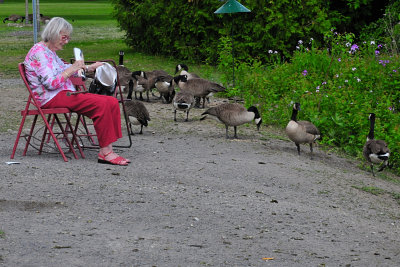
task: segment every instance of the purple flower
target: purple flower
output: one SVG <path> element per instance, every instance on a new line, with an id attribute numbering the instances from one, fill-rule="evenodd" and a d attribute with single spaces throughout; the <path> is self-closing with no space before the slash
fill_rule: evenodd
<path id="1" fill-rule="evenodd" d="M 377 49 L 375 52 L 375 55 L 379 55 L 380 53 L 379 49 L 378 51 Z"/>
<path id="2" fill-rule="evenodd" d="M 308 72 L 307 70 L 303 70 L 303 73 L 302 71 L 303 76 L 307 76 Z"/>
<path id="3" fill-rule="evenodd" d="M 351 51 L 354 52 L 359 49 L 358 45 L 357 44 L 353 44 L 351 47 Z"/>
<path id="4" fill-rule="evenodd" d="M 338 62 L 341 62 L 341 58 L 338 58 Z"/>

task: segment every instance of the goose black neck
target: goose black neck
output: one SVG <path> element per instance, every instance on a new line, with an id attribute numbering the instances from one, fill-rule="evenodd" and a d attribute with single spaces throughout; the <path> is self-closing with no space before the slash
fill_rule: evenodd
<path id="1" fill-rule="evenodd" d="M 121 65 L 123 65 L 123 61 L 124 53 L 123 51 L 120 51 L 119 56 L 119 65 L 123 66 Z"/>
<path id="2" fill-rule="evenodd" d="M 374 132 L 375 118 L 376 117 L 372 116 L 370 118 L 370 128 L 369 132 L 368 137 L 369 140 L 373 140 L 374 138 Z"/>
<path id="3" fill-rule="evenodd" d="M 297 121 L 297 116 L 298 110 L 294 108 L 293 107 L 292 113 L 291 120 L 296 121 Z"/>

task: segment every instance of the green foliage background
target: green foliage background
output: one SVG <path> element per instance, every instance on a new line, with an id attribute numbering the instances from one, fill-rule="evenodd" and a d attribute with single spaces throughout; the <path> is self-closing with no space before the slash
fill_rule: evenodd
<path id="1" fill-rule="evenodd" d="M 362 0 L 347 0 L 331 1 L 309 0 L 281 0 L 277 1 L 245 0 L 239 1 L 251 10 L 251 13 L 219 14 L 213 14 L 225 1 L 215 0 L 174 0 L 168 1 L 140 0 L 112 0 L 114 7 L 114 15 L 120 26 L 126 33 L 126 42 L 133 48 L 140 51 L 155 54 L 160 54 L 193 61 L 215 64 L 218 59 L 218 46 L 222 39 L 232 35 L 235 42 L 235 53 L 238 59 L 245 60 L 249 58 L 257 58 L 265 63 L 270 61 L 269 50 L 278 51 L 282 59 L 290 58 L 298 40 L 313 37 L 318 44 L 323 44 L 323 34 L 332 27 L 358 31 L 361 26 L 383 13 L 383 7 L 390 1 Z"/>

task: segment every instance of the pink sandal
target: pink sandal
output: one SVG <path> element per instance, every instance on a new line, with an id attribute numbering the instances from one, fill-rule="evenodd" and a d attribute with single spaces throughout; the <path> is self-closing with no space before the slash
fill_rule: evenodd
<path id="1" fill-rule="evenodd" d="M 111 160 L 107 160 L 106 157 L 110 154 L 114 152 L 112 151 L 104 155 L 98 154 L 98 163 L 105 164 L 117 165 L 122 166 L 127 166 L 129 162 L 124 158 L 120 156 Z"/>

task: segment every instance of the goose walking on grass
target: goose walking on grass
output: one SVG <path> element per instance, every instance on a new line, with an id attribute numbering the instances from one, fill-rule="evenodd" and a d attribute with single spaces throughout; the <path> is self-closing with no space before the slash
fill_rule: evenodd
<path id="1" fill-rule="evenodd" d="M 177 110 L 183 111 L 186 112 L 186 117 L 185 121 L 188 121 L 189 112 L 192 107 L 193 107 L 194 103 L 194 97 L 192 93 L 188 91 L 184 91 L 182 90 L 177 93 L 176 94 L 173 100 L 174 114 L 174 121 L 177 121 L 176 116 Z"/>
<path id="2" fill-rule="evenodd" d="M 262 119 L 257 108 L 252 106 L 247 109 L 243 106 L 237 103 L 226 103 L 210 108 L 203 113 L 202 112 L 203 117 L 199 120 L 203 120 L 209 116 L 224 124 L 226 128 L 226 138 L 229 139 L 228 130 L 229 125 L 234 127 L 234 138 L 238 138 L 237 133 L 237 126 L 250 122 L 254 120 L 257 126 L 258 131 L 262 122 Z"/>
<path id="3" fill-rule="evenodd" d="M 20 15 L 13 14 L 11 15 L 10 16 L 3 19 L 3 23 L 5 23 L 7 21 L 17 22 L 19 19 L 22 23 L 24 21 L 25 17 Z"/>
<path id="4" fill-rule="evenodd" d="M 300 108 L 300 103 L 295 103 L 293 106 L 291 119 L 286 127 L 286 133 L 290 140 L 294 142 L 297 148 L 298 154 L 300 156 L 300 144 L 304 144 L 308 143 L 310 145 L 311 159 L 313 158 L 313 143 L 321 137 L 320 132 L 315 125 L 308 121 L 297 121 L 297 115 Z"/>
<path id="5" fill-rule="evenodd" d="M 385 141 L 381 140 L 375 140 L 374 137 L 375 116 L 374 112 L 369 114 L 370 128 L 369 133 L 367 136 L 367 140 L 363 148 L 363 155 L 370 164 L 371 171 L 374 177 L 375 175 L 373 165 L 378 163 L 380 166 L 378 172 L 382 171 L 388 164 L 389 157 L 390 155 L 390 151 Z"/>

